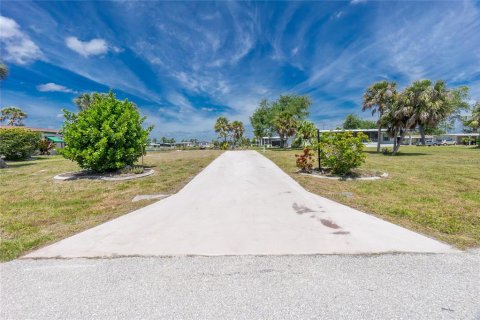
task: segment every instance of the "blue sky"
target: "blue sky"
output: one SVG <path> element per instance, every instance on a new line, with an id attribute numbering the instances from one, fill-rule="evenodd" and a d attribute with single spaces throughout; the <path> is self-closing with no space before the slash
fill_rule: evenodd
<path id="1" fill-rule="evenodd" d="M 408 1 L 398 2 L 354 0 L 350 1 L 240 2 L 177 2 L 80 1 L 56 2 L 2 1 L 0 24 L 1 58 L 10 67 L 10 76 L 1 85 L 1 106 L 16 105 L 29 113 L 26 125 L 59 128 L 63 120 L 61 108 L 76 110 L 72 100 L 80 93 L 113 89 L 120 98 L 127 98 L 135 102 L 151 124 L 155 125 L 154 136 L 213 138 L 213 123 L 219 115 L 248 122 L 248 117 L 262 98 L 274 99 L 283 93 L 309 94 L 313 101 L 310 118 L 322 128 L 329 128 L 340 124 L 345 115 L 353 112 L 367 118 L 369 114 L 360 112 L 362 94 L 367 86 L 376 81 L 386 79 L 398 81 L 400 88 L 419 78 L 444 79 L 450 86 L 469 85 L 472 100 L 480 100 L 480 1 Z"/>

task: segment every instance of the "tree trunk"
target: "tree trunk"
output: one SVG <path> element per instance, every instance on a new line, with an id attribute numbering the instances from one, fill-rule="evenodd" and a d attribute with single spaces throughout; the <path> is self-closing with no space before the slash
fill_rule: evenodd
<path id="1" fill-rule="evenodd" d="M 425 137 L 425 133 L 423 125 L 419 125 L 419 129 L 421 137 L 421 144 L 424 145 L 426 144 Z"/>
<path id="2" fill-rule="evenodd" d="M 7 168 L 8 167 L 5 161 L 1 158 L 0 159 L 0 169 L 5 168 Z"/>
<path id="3" fill-rule="evenodd" d="M 401 135 L 399 140 L 398 140 L 394 149 L 392 153 L 392 155 L 396 155 L 401 145 L 401 143 L 402 143 L 407 132 L 408 131 L 405 130 L 401 131 Z M 397 137 L 394 138 L 397 139 Z"/>
<path id="4" fill-rule="evenodd" d="M 381 124 L 379 124 L 377 136 L 377 153 L 380 152 L 381 135 Z"/>

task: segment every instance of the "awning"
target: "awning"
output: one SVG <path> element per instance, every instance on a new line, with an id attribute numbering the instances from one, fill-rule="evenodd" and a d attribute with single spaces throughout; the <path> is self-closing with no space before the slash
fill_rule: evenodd
<path id="1" fill-rule="evenodd" d="M 48 136 L 50 137 L 45 137 L 49 140 L 55 143 L 64 143 L 64 142 L 61 138 L 54 136 Z"/>

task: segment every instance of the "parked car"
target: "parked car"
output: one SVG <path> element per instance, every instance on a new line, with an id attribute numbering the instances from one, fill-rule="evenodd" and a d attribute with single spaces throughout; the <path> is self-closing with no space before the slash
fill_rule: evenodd
<path id="1" fill-rule="evenodd" d="M 425 146 L 435 146 L 439 145 L 437 141 L 431 140 L 426 140 L 425 142 Z M 422 146 L 422 144 L 420 140 L 416 145 L 418 146 Z"/>
<path id="2" fill-rule="evenodd" d="M 445 145 L 443 146 L 450 145 L 455 145 L 457 144 L 456 140 L 452 139 L 443 139 L 440 143 L 440 145 Z"/>

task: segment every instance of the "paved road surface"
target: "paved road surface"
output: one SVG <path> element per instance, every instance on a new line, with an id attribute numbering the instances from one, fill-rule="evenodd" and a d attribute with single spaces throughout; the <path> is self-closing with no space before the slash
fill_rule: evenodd
<path id="1" fill-rule="evenodd" d="M 141 209 L 29 254 L 27 257 L 84 257 L 192 255 L 261 255 L 308 254 L 406 252 L 455 252 L 450 246 L 308 192 L 269 160 L 255 151 L 226 152 L 213 162 L 177 194 Z"/>
<path id="2" fill-rule="evenodd" d="M 17 260 L 1 265 L 1 319 L 249 319 L 407 319 L 458 319 L 467 320 L 480 319 L 480 252 L 445 254 L 383 254 L 379 255 L 251 256 L 146 258 Z"/>

